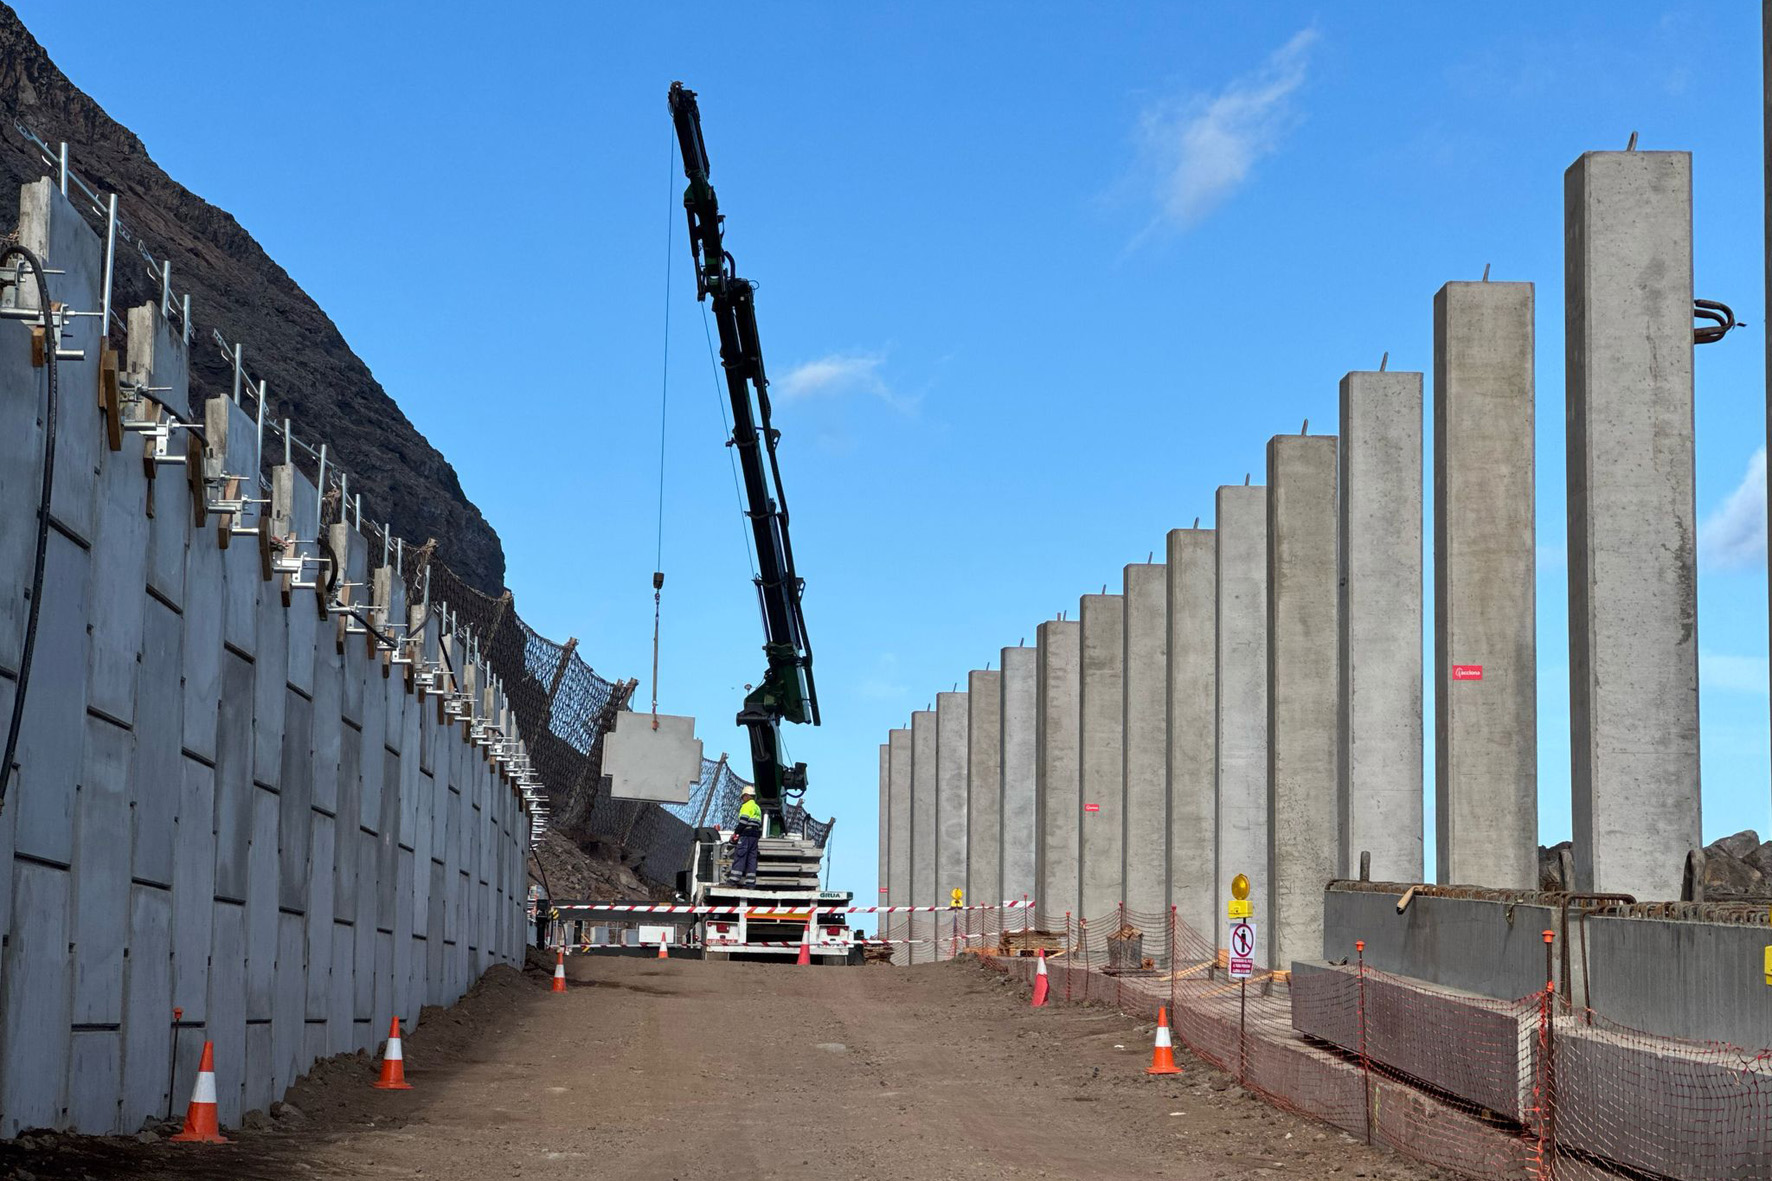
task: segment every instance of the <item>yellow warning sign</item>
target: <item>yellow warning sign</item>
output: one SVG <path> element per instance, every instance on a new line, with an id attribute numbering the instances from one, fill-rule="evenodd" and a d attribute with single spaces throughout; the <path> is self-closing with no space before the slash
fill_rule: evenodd
<path id="1" fill-rule="evenodd" d="M 962 907 L 964 903 L 964 893 L 962 889 L 956 887 L 951 891 L 950 906 L 956 908 Z"/>
<path id="2" fill-rule="evenodd" d="M 1246 919 L 1252 917 L 1253 911 L 1252 903 L 1245 899 L 1232 899 L 1227 901 L 1227 917 L 1234 919 Z"/>

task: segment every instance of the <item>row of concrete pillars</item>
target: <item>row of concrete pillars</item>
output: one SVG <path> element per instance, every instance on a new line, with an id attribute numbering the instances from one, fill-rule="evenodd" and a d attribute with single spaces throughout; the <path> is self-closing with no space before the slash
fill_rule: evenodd
<path id="1" fill-rule="evenodd" d="M 997 671 L 970 672 L 965 692 L 942 693 L 880 747 L 880 883 L 889 904 L 946 905 L 955 887 L 977 902 L 1034 896 L 1042 916 L 1176 913 L 1198 932 L 1223 934 L 1228 879 L 1241 871 L 1252 882 L 1262 964 L 1322 955 L 1322 887 L 1369 855 L 1373 877 L 1414 882 L 1423 878 L 1423 374 L 1349 372 L 1340 382 L 1340 435 L 1276 435 L 1267 443 L 1265 483 L 1219 487 L 1214 527 L 1171 530 L 1162 562 L 1127 565 L 1121 592 L 1082 595 L 1076 618 L 1041 622 L 1033 647 L 1002 648 Z M 1676 898 L 1683 854 L 1700 841 L 1690 154 L 1630 151 L 1585 153 L 1566 172 L 1567 473 L 1574 866 L 1577 888 Z M 1433 485 L 1436 867 L 1440 882 L 1529 889 L 1537 886 L 1536 640 L 1534 478 L 1534 285 L 1489 282 L 1449 282 L 1434 296 Z"/>

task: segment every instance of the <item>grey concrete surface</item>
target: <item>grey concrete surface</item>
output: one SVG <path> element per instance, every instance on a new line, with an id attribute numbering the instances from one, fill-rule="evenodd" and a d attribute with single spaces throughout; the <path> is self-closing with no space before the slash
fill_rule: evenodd
<path id="1" fill-rule="evenodd" d="M 1166 587 L 1168 643 L 1166 762 L 1168 805 L 1168 904 L 1174 907 L 1178 921 L 1204 941 L 1214 939 L 1217 824 L 1216 791 L 1216 535 L 1212 529 L 1172 529 L 1167 536 Z"/>
<path id="2" fill-rule="evenodd" d="M 1129 912 L 1138 916 L 1137 926 L 1166 923 L 1169 895 L 1169 811 L 1167 781 L 1168 639 L 1167 576 L 1164 564 L 1146 563 L 1125 566 L 1123 578 L 1122 780 L 1123 784 L 1121 824 L 1122 863 L 1120 892 Z"/>
<path id="3" fill-rule="evenodd" d="M 879 788 L 877 835 L 878 864 L 877 869 L 877 905 L 890 905 L 890 824 L 891 802 L 890 743 L 881 743 L 878 754 Z"/>
<path id="4" fill-rule="evenodd" d="M 891 859 L 888 882 L 890 906 L 913 905 L 912 866 L 912 731 L 908 728 L 894 728 L 888 735 L 891 786 L 890 839 Z M 881 928 L 889 938 L 910 938 L 911 923 L 906 915 L 891 915 Z M 908 962 L 904 949 L 900 948 L 898 963 Z"/>
<path id="5" fill-rule="evenodd" d="M 1001 750 L 1001 879 L 1004 899 L 1040 901 L 1035 873 L 1036 821 L 1035 783 L 1036 779 L 1035 737 L 1038 696 L 1038 654 L 1035 648 L 1019 647 L 1001 649 L 1000 720 Z"/>
<path id="6" fill-rule="evenodd" d="M 913 711 L 911 718 L 911 861 L 910 906 L 937 906 L 938 881 L 937 862 L 938 833 L 937 734 L 937 713 L 933 710 Z M 911 945 L 911 962 L 929 962 L 935 957 L 931 941 L 935 927 L 933 918 L 927 914 L 914 914 L 912 918 L 910 938 L 922 941 Z"/>
<path id="7" fill-rule="evenodd" d="M 1001 880 L 1002 836 L 1001 813 L 1001 672 L 973 670 L 968 676 L 968 739 L 967 782 L 968 818 L 966 899 L 973 905 L 996 905 L 1004 899 Z"/>
<path id="8" fill-rule="evenodd" d="M 1345 855 L 1339 846 L 1340 822 L 1345 806 L 1338 793 L 1338 746 L 1337 439 L 1333 436 L 1290 435 L 1273 437 L 1268 444 L 1268 686 L 1269 894 L 1266 907 L 1273 960 L 1278 966 L 1313 953 L 1323 934 L 1322 892 Z"/>
<path id="9" fill-rule="evenodd" d="M 1339 527 L 1339 711 L 1340 875 L 1358 873 L 1360 853 L 1369 852 L 1374 879 L 1417 881 L 1423 876 L 1423 718 L 1422 376 L 1418 371 L 1350 372 L 1340 382 Z"/>
<path id="10" fill-rule="evenodd" d="M 430 831 L 437 800 L 402 754 L 420 725 L 417 698 L 389 688 L 360 641 L 337 653 L 329 626 L 317 644 L 312 599 L 283 608 L 280 585 L 263 579 L 253 538 L 221 536 L 219 514 L 194 530 L 182 470 L 144 471 L 139 437 L 110 452 L 96 407 L 98 325 L 80 318 L 65 345 L 86 349 L 88 360 L 61 365 L 62 405 L 43 611 L 17 769 L 0 822 L 0 932 L 0 1137 L 33 1127 L 125 1134 L 188 1098 L 204 1038 L 215 1041 L 221 1119 L 270 1104 L 318 1054 L 374 1047 L 386 1031 L 356 1017 L 356 997 L 367 990 L 372 1012 L 416 1023 L 422 1003 L 449 1003 L 488 965 L 522 955 L 522 854 L 528 830 L 502 772 L 454 736 L 463 781 L 482 798 L 484 871 L 464 892 L 479 917 L 477 962 L 432 959 L 414 915 L 428 906 L 431 885 L 387 855 L 348 863 L 351 899 L 370 898 L 371 956 L 354 956 L 357 911 L 334 906 L 339 828 L 359 837 L 363 738 L 345 718 L 340 688 L 347 677 L 377 689 L 373 760 L 381 770 L 376 826 L 387 833 Z M 55 190 L 40 183 L 21 197 L 21 236 L 46 253 L 52 296 L 78 309 L 97 306 L 98 240 Z M 255 425 L 230 402 L 206 407 L 213 475 L 239 476 L 248 495 L 280 497 L 284 524 L 313 538 L 313 488 L 300 473 L 277 473 L 261 487 Z M 34 533 L 38 401 L 0 397 L 0 555 Z M 153 307 L 129 311 L 123 366 L 133 379 L 184 398 L 187 350 Z M 0 331 L 0 383 L 41 395 L 42 372 L 29 366 L 29 333 Z M 3 566 L 0 644 L 14 645 L 28 564 Z M 347 817 L 336 821 L 341 777 L 350 779 Z M 331 690 L 315 672 L 319 650 L 330 655 Z M 175 1048 L 168 1015 L 175 1005 L 185 1012 Z M 16 685 L 0 675 L 0 708 L 9 707 Z M 356 737 L 348 777 L 341 753 L 346 732 Z M 2 647 L 0 665 L 9 675 L 16 648 Z"/>
<path id="11" fill-rule="evenodd" d="M 937 693 L 936 706 L 937 739 L 936 766 L 938 801 L 937 808 L 936 905 L 948 905 L 953 889 L 965 891 L 967 882 L 969 831 L 968 767 L 969 747 L 969 715 L 968 694 L 961 692 Z"/>
<path id="12" fill-rule="evenodd" d="M 1440 882 L 1529 889 L 1537 885 L 1537 771 L 1534 288 L 1530 283 L 1453 282 L 1441 288 L 1434 300 L 1434 493 L 1436 874 Z"/>
<path id="13" fill-rule="evenodd" d="M 1221 486 L 1216 493 L 1215 734 L 1216 867 L 1213 876 L 1213 938 L 1217 947 L 1224 947 L 1229 883 L 1239 872 L 1249 879 L 1256 915 L 1264 918 L 1269 893 L 1268 686 L 1268 630 L 1267 511 L 1265 486 Z M 1256 964 L 1271 965 L 1268 923 L 1257 924 Z"/>
<path id="14" fill-rule="evenodd" d="M 1677 899 L 1683 856 L 1701 843 L 1692 306 L 1693 290 L 1691 156 L 1684 152 L 1588 152 L 1565 173 L 1568 563 L 1574 864 L 1578 889 L 1624 892 L 1646 899 Z"/>
<path id="15" fill-rule="evenodd" d="M 1117 925 L 1122 867 L 1124 656 L 1124 596 L 1117 594 L 1082 595 L 1079 607 L 1080 690 L 1079 695 L 1079 917 L 1098 925 L 1097 939 Z"/>
<path id="16" fill-rule="evenodd" d="M 1081 812 L 1080 781 L 1080 624 L 1073 620 L 1042 621 L 1037 630 L 1036 725 L 1036 875 L 1041 921 L 1054 929 L 1078 912 L 1079 819 Z"/>

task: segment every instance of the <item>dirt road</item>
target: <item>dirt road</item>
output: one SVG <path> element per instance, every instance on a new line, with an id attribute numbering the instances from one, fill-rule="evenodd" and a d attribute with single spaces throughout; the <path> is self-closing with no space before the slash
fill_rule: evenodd
<path id="1" fill-rule="evenodd" d="M 1273 1110 L 1186 1055 L 1181 1077 L 1148 1078 L 1151 1030 L 1107 1009 L 1059 1006 L 1032 1011 L 1020 986 L 970 964 L 858 969 L 709 964 L 684 960 L 580 959 L 570 964 L 571 991 L 554 996 L 541 973 L 498 972 L 453 1010 L 431 1014 L 406 1043 L 410 1093 L 372 1091 L 373 1064 L 361 1057 L 328 1061 L 291 1093 L 295 1111 L 238 1133 L 236 1145 L 202 1148 L 123 1139 L 40 1138 L 0 1148 L 0 1176 L 165 1178 L 356 1177 L 486 1181 L 501 1178 L 782 1179 L 932 1181 L 1021 1177 L 1116 1179 L 1433 1178 L 1433 1171 L 1358 1144 L 1336 1131 Z"/>

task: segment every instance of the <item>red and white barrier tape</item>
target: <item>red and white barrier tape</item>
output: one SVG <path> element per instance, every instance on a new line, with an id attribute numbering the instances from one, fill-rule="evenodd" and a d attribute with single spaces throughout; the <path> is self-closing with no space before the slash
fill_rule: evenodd
<path id="1" fill-rule="evenodd" d="M 815 911 L 819 914 L 920 913 L 956 913 L 964 911 L 986 911 L 1033 908 L 1036 903 L 1017 901 L 998 905 L 948 906 L 877 906 L 855 907 L 753 906 L 701 906 L 666 904 L 602 904 L 593 902 L 552 904 L 555 911 L 586 910 L 614 913 L 657 914 L 728 914 L 809 915 Z"/>

